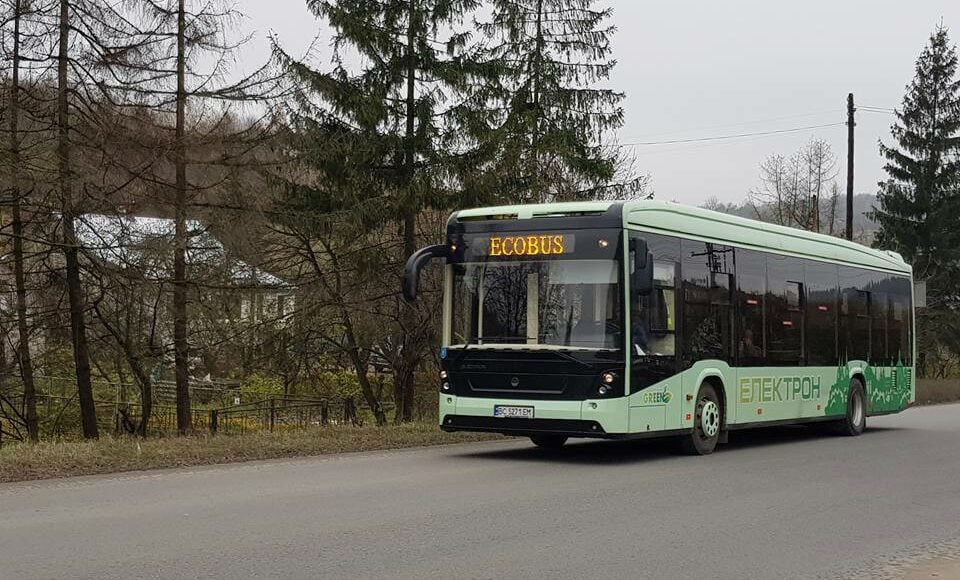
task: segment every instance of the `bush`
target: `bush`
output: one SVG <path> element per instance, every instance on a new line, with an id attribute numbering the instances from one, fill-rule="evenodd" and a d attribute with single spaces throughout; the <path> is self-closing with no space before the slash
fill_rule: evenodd
<path id="1" fill-rule="evenodd" d="M 327 371 L 321 373 L 313 380 L 306 384 L 301 384 L 296 390 L 297 395 L 316 398 L 343 399 L 352 399 L 359 400 L 362 396 L 358 378 L 352 371 Z M 388 378 L 389 384 L 378 384 L 381 378 L 370 374 L 370 380 L 376 390 L 382 387 L 385 395 L 392 393 L 392 379 Z"/>
<path id="2" fill-rule="evenodd" d="M 241 383 L 240 394 L 242 402 L 249 402 L 266 399 L 274 397 L 279 397 L 284 395 L 284 387 L 283 383 L 279 378 L 266 376 L 259 374 L 254 374 L 249 376 Z"/>

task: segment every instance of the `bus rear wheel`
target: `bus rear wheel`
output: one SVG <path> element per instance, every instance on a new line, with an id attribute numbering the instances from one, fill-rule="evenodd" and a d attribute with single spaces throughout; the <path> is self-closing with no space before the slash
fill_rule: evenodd
<path id="1" fill-rule="evenodd" d="M 863 433 L 865 429 L 866 419 L 866 402 L 865 391 L 863 383 L 859 378 L 853 378 L 850 383 L 846 413 L 843 419 L 835 424 L 835 428 L 838 433 L 845 436 L 857 436 Z"/>
<path id="2" fill-rule="evenodd" d="M 559 449 L 567 442 L 568 437 L 561 435 L 545 433 L 530 435 L 531 440 L 537 447 L 554 450 Z"/>
<path id="3" fill-rule="evenodd" d="M 682 437 L 680 441 L 681 449 L 684 453 L 692 455 L 708 455 L 714 451 L 720 438 L 722 423 L 722 411 L 716 389 L 710 383 L 703 383 L 698 390 L 693 429 L 691 433 Z"/>

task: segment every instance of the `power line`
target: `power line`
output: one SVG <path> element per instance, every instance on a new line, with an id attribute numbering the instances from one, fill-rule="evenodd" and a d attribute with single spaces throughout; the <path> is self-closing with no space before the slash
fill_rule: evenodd
<path id="1" fill-rule="evenodd" d="M 742 138 L 763 136 L 790 133 L 845 125 L 844 121 L 826 124 L 813 125 L 761 132 L 745 133 L 727 135 L 685 139 L 638 142 L 627 142 L 619 144 L 622 146 L 648 146 L 691 143 L 717 141 L 728 140 Z"/>
<path id="2" fill-rule="evenodd" d="M 857 111 L 870 112 L 868 113 L 891 114 L 896 114 L 896 111 L 893 109 L 879 107 L 857 106 Z"/>
<path id="3" fill-rule="evenodd" d="M 637 137 L 631 140 L 642 140 L 652 137 L 656 137 L 701 131 L 707 131 L 717 129 L 722 129 L 752 125 L 762 124 L 808 117 L 823 115 L 830 113 L 836 114 L 841 112 L 834 108 L 797 114 L 738 122 L 703 126 L 651 133 L 641 137 Z"/>

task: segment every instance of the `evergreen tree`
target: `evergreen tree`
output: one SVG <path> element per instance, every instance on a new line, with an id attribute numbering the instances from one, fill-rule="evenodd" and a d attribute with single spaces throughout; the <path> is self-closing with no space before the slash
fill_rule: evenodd
<path id="1" fill-rule="evenodd" d="M 301 88 L 290 116 L 297 135 L 293 143 L 314 143 L 314 147 L 293 147 L 296 160 L 325 183 L 305 187 L 301 180 L 287 185 L 296 208 L 320 214 L 348 212 L 368 228 L 398 221 L 403 242 L 396 270 L 399 275 L 402 262 L 416 250 L 416 217 L 423 209 L 452 206 L 448 179 L 453 160 L 445 147 L 437 146 L 452 131 L 446 100 L 464 73 L 464 63 L 450 57 L 461 50 L 469 35 L 450 32 L 464 16 L 477 7 L 479 0 L 307 0 L 307 6 L 317 17 L 326 20 L 334 30 L 333 70 L 320 71 L 276 49 Z M 414 408 L 414 370 L 429 344 L 424 335 L 432 327 L 429 316 L 418 316 L 413 307 L 401 305 L 398 297 L 400 336 L 392 363 L 399 420 L 411 420 Z"/>
<path id="2" fill-rule="evenodd" d="M 609 58 L 614 27 L 607 24 L 611 9 L 595 10 L 596 0 L 492 0 L 493 14 L 489 21 L 477 24 L 487 42 L 479 57 L 489 78 L 473 90 L 467 124 L 476 134 L 480 148 L 492 158 L 484 173 L 490 180 L 485 184 L 512 201 L 532 202 L 607 197 L 602 190 L 617 176 L 617 152 L 603 143 L 604 134 L 623 125 L 623 111 L 620 105 L 624 94 L 602 87 L 616 62 Z M 476 187 L 484 187 L 484 183 L 472 183 Z"/>
<path id="3" fill-rule="evenodd" d="M 951 46 L 946 28 L 938 27 L 917 61 L 915 77 L 908 86 L 901 109 L 896 112 L 898 122 L 890 129 L 897 145 L 893 146 L 880 145 L 880 151 L 887 161 L 884 168 L 890 179 L 879 184 L 878 205 L 873 214 L 880 227 L 877 238 L 878 246 L 898 251 L 914 265 L 917 278 L 930 279 L 934 287 L 946 289 L 942 278 L 955 270 L 959 257 L 955 234 L 958 213 L 960 177 L 960 80 L 956 76 L 958 60 L 955 47 Z"/>
<path id="4" fill-rule="evenodd" d="M 881 226 L 876 239 L 878 247 L 895 250 L 913 264 L 915 278 L 928 281 L 929 308 L 921 321 L 920 344 L 943 343 L 942 339 L 956 321 L 956 312 L 960 304 L 960 233 L 956 225 L 960 220 L 960 81 L 957 77 L 958 58 L 955 46 L 951 45 L 947 29 L 941 25 L 934 31 L 916 63 L 915 77 L 908 86 L 892 132 L 896 146 L 880 145 L 880 151 L 887 161 L 884 169 L 890 178 L 879 184 L 878 206 L 874 208 L 873 219 Z"/>

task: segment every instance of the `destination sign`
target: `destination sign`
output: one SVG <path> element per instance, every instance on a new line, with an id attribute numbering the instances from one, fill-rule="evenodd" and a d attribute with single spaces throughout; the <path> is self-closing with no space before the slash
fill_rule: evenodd
<path id="1" fill-rule="evenodd" d="M 553 256 L 573 253 L 575 240 L 574 235 L 548 234 L 537 235 L 529 234 L 527 235 L 513 235 L 493 236 L 489 237 L 486 252 L 490 257 L 535 256 Z"/>

